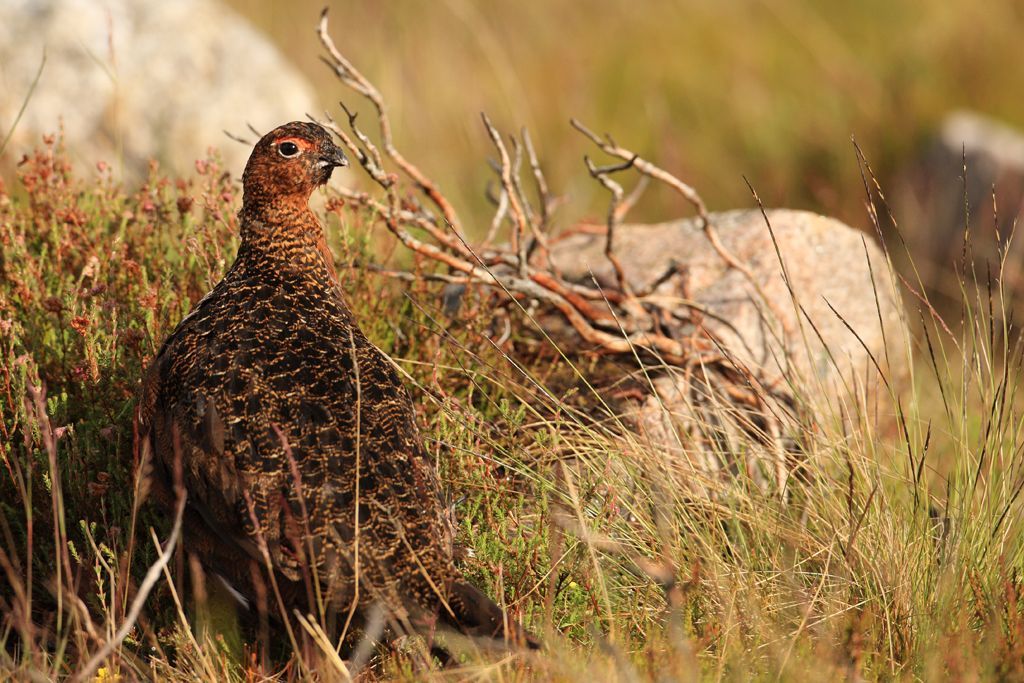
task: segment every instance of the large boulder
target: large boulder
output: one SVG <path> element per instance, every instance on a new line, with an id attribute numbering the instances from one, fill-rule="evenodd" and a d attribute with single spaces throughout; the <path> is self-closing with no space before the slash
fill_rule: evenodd
<path id="1" fill-rule="evenodd" d="M 908 374 L 907 331 L 899 295 L 885 254 L 870 237 L 833 219 L 803 211 L 768 210 L 767 221 L 757 209 L 713 214 L 710 219 L 724 248 L 749 270 L 745 273 L 728 265 L 718 254 L 696 220 L 619 227 L 614 249 L 634 290 L 643 291 L 677 263 L 680 271 L 653 289 L 660 304 L 681 313 L 693 312 L 733 367 L 752 380 L 762 397 L 770 397 L 759 418 L 720 390 L 725 380 L 706 368 L 684 372 L 663 371 L 652 375 L 652 392 L 627 418 L 659 448 L 685 453 L 693 468 L 707 473 L 744 467 L 763 482 L 785 486 L 792 454 L 785 446 L 787 426 L 771 415 L 813 412 L 818 417 L 845 419 L 856 414 L 873 416 L 892 411 L 891 393 L 899 393 Z M 604 255 L 604 235 L 575 234 L 553 245 L 552 260 L 567 278 L 585 281 L 593 275 L 604 284 L 614 284 L 614 271 Z M 772 432 L 776 438 L 759 439 L 765 447 L 742 466 L 727 452 L 750 447 L 752 431 Z M 717 447 L 693 449 L 694 435 L 715 421 Z M 694 330 L 683 328 L 676 334 L 689 335 Z M 746 446 L 727 443 L 735 437 Z"/>
<path id="2" fill-rule="evenodd" d="M 247 123 L 262 131 L 316 111 L 314 93 L 306 80 L 265 37 L 240 16 L 213 0 L 178 0 L 152 3 L 145 0 L 6 0 L 0 4 L 0 77 L 5 95 L 0 100 L 0 129 L 5 134 L 14 122 L 45 52 L 47 58 L 40 79 L 6 152 L 13 160 L 40 142 L 40 135 L 57 132 L 62 125 L 72 157 L 86 165 L 104 159 L 133 177 L 145 172 L 149 159 L 155 157 L 175 171 L 185 170 L 212 145 L 222 149 L 230 169 L 241 169 L 250 149 L 225 137 L 224 130 L 247 135 Z"/>

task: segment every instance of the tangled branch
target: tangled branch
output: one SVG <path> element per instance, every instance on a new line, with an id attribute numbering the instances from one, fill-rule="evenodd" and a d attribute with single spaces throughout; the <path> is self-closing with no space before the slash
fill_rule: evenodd
<path id="1" fill-rule="evenodd" d="M 574 119 L 571 124 L 602 152 L 620 161 L 603 167 L 584 157 L 588 171 L 611 195 L 606 220 L 604 254 L 616 274 L 614 287 L 565 280 L 550 261 L 548 244 L 552 215 L 560 202 L 551 192 L 529 134 L 524 129 L 519 136 L 504 137 L 484 113 L 481 120 L 498 157 L 493 163 L 498 189 L 490 193 L 496 208 L 480 249 L 467 242 L 458 213 L 436 184 L 396 149 L 385 101 L 379 90 L 338 49 L 328 33 L 327 9 L 323 10 L 317 32 L 326 53 L 322 58 L 345 87 L 369 102 L 376 114 L 377 143 L 359 127 L 356 114 L 342 103 L 347 120 L 343 126 L 328 114 L 323 124 L 333 131 L 383 194 L 338 190 L 348 205 L 371 211 L 408 250 L 449 270 L 448 275 L 432 279 L 494 287 L 512 300 L 536 302 L 559 312 L 580 338 L 600 351 L 615 354 L 652 353 L 660 362 L 683 367 L 722 359 L 716 345 L 700 323 L 700 314 L 679 321 L 685 314 L 666 305 L 652 290 L 678 271 L 676 265 L 641 291 L 634 291 L 615 249 L 615 235 L 650 180 L 670 186 L 694 207 L 703 232 L 728 267 L 739 270 L 761 291 L 750 270 L 724 247 L 715 232 L 704 201 L 693 187 L 633 152 L 618 145 L 610 136 L 600 137 Z M 665 331 L 664 321 L 675 317 L 675 323 L 691 323 L 694 333 L 680 339 Z M 639 174 L 641 180 L 628 196 L 614 175 L 631 170 Z M 522 181 L 524 156 L 529 167 L 534 201 L 527 195 Z M 380 270 L 387 275 L 408 280 L 414 275 L 391 270 Z M 496 244 L 505 228 L 507 244 Z M 427 234 L 427 241 L 413 234 Z"/>

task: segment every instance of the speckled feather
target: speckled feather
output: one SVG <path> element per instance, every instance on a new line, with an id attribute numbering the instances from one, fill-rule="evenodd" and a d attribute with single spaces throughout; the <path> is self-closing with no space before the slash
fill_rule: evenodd
<path id="1" fill-rule="evenodd" d="M 435 616 L 470 635 L 503 636 L 501 609 L 463 579 L 453 564 L 451 535 L 433 466 L 426 456 L 415 423 L 412 403 L 391 360 L 364 336 L 343 299 L 319 221 L 308 207 L 308 197 L 345 159 L 324 129 L 312 123 L 289 123 L 261 138 L 245 168 L 240 249 L 225 278 L 185 317 L 164 344 L 144 380 L 139 418 L 152 447 L 155 477 L 169 490 L 177 450 L 189 503 L 188 539 L 208 570 L 228 578 L 249 600 L 254 599 L 253 567 L 265 565 L 260 547 L 263 540 L 280 584 L 300 586 L 306 569 L 315 575 L 336 611 L 363 610 L 372 602 L 385 605 L 393 623 L 421 628 Z M 309 590 L 283 591 L 287 601 L 301 602 Z"/>

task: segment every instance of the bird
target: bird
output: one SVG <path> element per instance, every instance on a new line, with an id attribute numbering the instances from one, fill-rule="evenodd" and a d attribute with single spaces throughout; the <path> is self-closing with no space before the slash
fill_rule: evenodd
<path id="1" fill-rule="evenodd" d="M 435 628 L 537 648 L 539 642 L 466 578 L 455 565 L 452 525 L 434 464 L 425 451 L 410 396 L 393 361 L 364 335 L 344 297 L 322 225 L 308 204 L 311 194 L 348 161 L 326 128 L 311 122 L 291 122 L 271 130 L 256 143 L 244 171 L 238 256 L 220 282 L 196 304 L 168 336 L 144 375 L 137 416 L 143 448 L 148 449 L 149 479 L 157 501 L 174 510 L 175 491 L 185 491 L 184 547 L 250 611 L 259 600 L 291 612 L 330 614 L 345 626 L 381 609 L 392 633 L 433 633 Z"/>

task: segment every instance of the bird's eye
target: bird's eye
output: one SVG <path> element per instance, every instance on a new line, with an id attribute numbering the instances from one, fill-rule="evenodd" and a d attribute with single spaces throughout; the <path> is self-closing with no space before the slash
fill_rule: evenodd
<path id="1" fill-rule="evenodd" d="M 293 142 L 287 141 L 280 144 L 278 148 L 280 155 L 287 158 L 293 157 L 297 155 L 299 151 L 299 147 Z"/>

